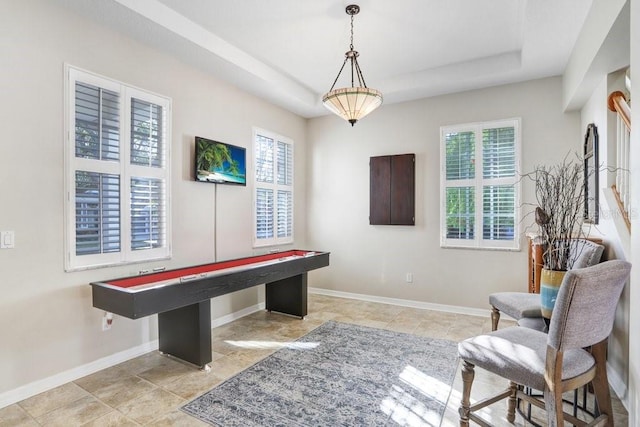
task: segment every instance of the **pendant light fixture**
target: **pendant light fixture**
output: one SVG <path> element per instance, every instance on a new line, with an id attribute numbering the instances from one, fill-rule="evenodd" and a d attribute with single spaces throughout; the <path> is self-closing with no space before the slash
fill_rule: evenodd
<path id="1" fill-rule="evenodd" d="M 349 122 L 352 126 L 359 120 L 374 110 L 382 104 L 383 98 L 381 92 L 367 87 L 359 65 L 357 60 L 359 53 L 354 50 L 353 41 L 353 29 L 354 15 L 358 14 L 360 10 L 359 6 L 354 4 L 346 7 L 346 12 L 351 18 L 351 37 L 350 50 L 345 53 L 345 59 L 331 88 L 323 97 L 323 103 L 326 108 Z M 351 87 L 347 87 L 335 89 L 334 88 L 348 60 L 350 62 L 351 70 Z M 359 86 L 355 86 L 355 77 Z"/>

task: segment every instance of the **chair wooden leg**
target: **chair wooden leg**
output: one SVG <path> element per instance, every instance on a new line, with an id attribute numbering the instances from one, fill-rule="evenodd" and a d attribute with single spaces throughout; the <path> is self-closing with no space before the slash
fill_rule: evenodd
<path id="1" fill-rule="evenodd" d="M 606 368 L 606 362 L 607 340 L 605 340 L 591 347 L 591 352 L 596 362 L 596 373 L 592 383 L 598 407 L 601 415 L 607 415 L 607 421 L 606 426 L 613 427 L 613 419 L 611 399 Z"/>
<path id="2" fill-rule="evenodd" d="M 548 425 L 550 427 L 560 427 L 564 426 L 564 418 L 563 409 L 562 394 L 561 390 L 555 390 L 555 391 L 545 388 L 544 395 L 545 405 L 545 409 L 547 413 Z"/>
<path id="3" fill-rule="evenodd" d="M 475 376 L 474 365 L 464 360 L 463 361 L 461 372 L 462 372 L 463 389 L 460 408 L 459 409 L 460 420 L 459 425 L 462 427 L 469 427 L 470 402 L 471 387 Z"/>
<path id="4" fill-rule="evenodd" d="M 512 424 L 515 420 L 515 410 L 517 402 L 517 396 L 518 384 L 510 380 L 509 386 L 510 394 L 508 398 L 507 419 Z"/>
<path id="5" fill-rule="evenodd" d="M 548 427 L 564 427 L 564 419 L 562 395 L 562 385 L 561 376 L 562 370 L 563 354 L 550 346 L 547 346 L 546 358 L 545 381 L 544 395 L 545 407 L 547 413 Z"/>
<path id="6" fill-rule="evenodd" d="M 498 329 L 498 324 L 500 317 L 500 311 L 492 305 L 491 310 L 491 315 L 492 331 L 494 331 Z"/>

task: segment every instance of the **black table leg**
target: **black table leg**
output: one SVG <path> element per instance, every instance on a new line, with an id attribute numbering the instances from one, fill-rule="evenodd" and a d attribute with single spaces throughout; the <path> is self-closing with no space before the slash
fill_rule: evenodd
<path id="1" fill-rule="evenodd" d="M 204 368 L 212 361 L 211 334 L 211 318 L 210 299 L 201 302 L 158 314 L 159 346 L 160 351 Z"/>
<path id="2" fill-rule="evenodd" d="M 302 318 L 307 315 L 307 272 L 299 275 L 266 284 L 266 309 L 269 311 L 274 311 L 297 316 Z"/>

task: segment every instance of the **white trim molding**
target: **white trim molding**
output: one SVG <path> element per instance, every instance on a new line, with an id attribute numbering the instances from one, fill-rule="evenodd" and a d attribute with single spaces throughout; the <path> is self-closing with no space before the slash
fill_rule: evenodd
<path id="1" fill-rule="evenodd" d="M 9 391 L 0 394 L 0 408 L 2 408 L 47 391 L 86 376 L 108 368 L 155 350 L 159 349 L 159 342 L 158 339 L 148 342 L 77 367 L 25 385 Z M 222 317 L 211 317 L 212 328 L 218 327 L 258 311 L 265 309 L 265 303 L 262 302 Z"/>
<path id="2" fill-rule="evenodd" d="M 490 318 L 490 310 L 465 307 L 431 303 L 402 299 L 375 296 L 371 295 L 351 293 L 310 287 L 308 293 L 352 299 L 370 302 L 374 302 L 419 309 L 431 310 L 451 313 L 485 317 Z"/>
<path id="3" fill-rule="evenodd" d="M 10 405 L 65 384 L 107 368 L 111 367 L 149 352 L 158 349 L 159 340 L 154 340 L 135 347 L 107 356 L 86 364 L 59 373 L 49 377 L 38 380 L 0 394 L 0 408 Z"/>

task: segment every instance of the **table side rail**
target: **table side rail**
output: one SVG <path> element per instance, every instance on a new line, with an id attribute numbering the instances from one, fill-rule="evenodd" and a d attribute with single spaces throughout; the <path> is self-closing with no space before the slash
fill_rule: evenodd
<path id="1" fill-rule="evenodd" d="M 324 267 L 329 265 L 329 253 L 317 253 L 313 256 L 300 258 L 280 263 L 263 266 L 256 268 L 250 268 L 245 271 L 237 271 L 159 288 L 152 288 L 143 291 L 132 293 L 99 283 L 92 283 L 93 306 L 128 318 L 135 319 L 197 303 L 201 301 L 255 286 L 280 280 L 302 274 L 312 270 Z"/>

